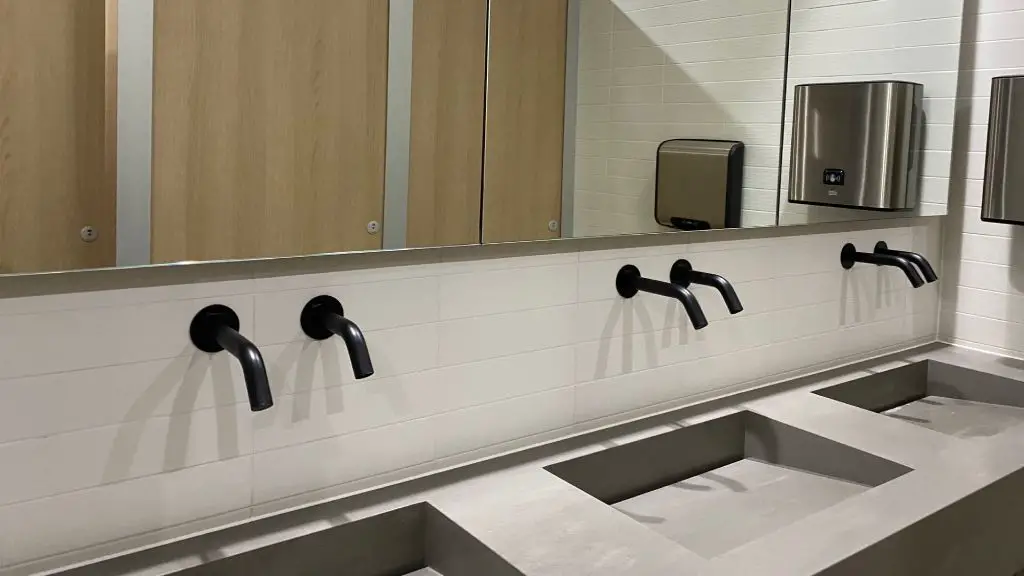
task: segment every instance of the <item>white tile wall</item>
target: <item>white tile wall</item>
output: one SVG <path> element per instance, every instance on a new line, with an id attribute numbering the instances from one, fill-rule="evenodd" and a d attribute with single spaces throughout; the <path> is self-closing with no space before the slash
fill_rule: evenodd
<path id="1" fill-rule="evenodd" d="M 792 130 L 793 92 L 796 85 L 809 83 L 880 80 L 902 80 L 925 85 L 924 104 L 927 125 L 922 160 L 922 180 L 917 215 L 946 215 L 953 141 L 952 127 L 957 93 L 959 48 L 965 0 L 870 0 L 793 0 L 786 124 L 784 135 L 780 224 L 792 225 L 814 222 L 849 221 L 859 215 L 848 210 L 788 204 Z M 879 219 L 879 214 L 864 213 L 862 219 Z"/>
<path id="2" fill-rule="evenodd" d="M 938 256 L 939 222 L 845 233 L 454 262 L 177 287 L 150 288 L 0 301 L 0 574 L 20 574 L 231 521 L 307 493 L 344 494 L 352 481 L 370 487 L 382 473 L 393 479 L 436 462 L 483 449 L 501 450 L 503 443 L 574 429 L 587 422 L 713 392 L 740 389 L 797 370 L 935 337 L 937 291 L 932 287 L 911 291 L 899 273 L 864 266 L 843 273 L 837 259 L 846 240 L 868 249 L 876 240 Z M 255 416 L 248 411 L 242 380 L 232 358 L 196 353 L 185 336 L 191 315 L 210 302 L 225 302 L 241 313 L 244 329 L 261 347 L 271 370 L 276 406 Z M 665 279 L 672 263 L 680 256 L 734 281 L 747 311 L 731 318 L 713 290 L 695 288 L 713 324 L 696 334 L 676 303 L 645 295 L 623 302 L 613 290 L 614 275 L 625 263 L 635 263 L 650 277 Z M 355 382 L 345 349 L 337 339 L 315 344 L 301 336 L 297 315 L 308 298 L 324 293 L 336 295 L 366 332 L 378 375 Z"/>
<path id="3" fill-rule="evenodd" d="M 961 58 L 962 67 L 956 126 L 956 151 L 954 158 L 950 216 L 946 236 L 946 280 L 943 287 L 941 334 L 943 339 L 960 344 L 1018 357 L 1024 357 L 1024 229 L 1014 226 L 984 223 L 980 219 L 991 83 L 992 77 L 1024 74 L 1024 4 L 1003 0 L 969 0 L 964 24 L 964 42 Z"/>
<path id="4" fill-rule="evenodd" d="M 675 138 L 735 139 L 746 143 L 742 223 L 744 227 L 775 225 L 780 137 L 788 0 L 580 0 L 581 20 L 573 235 L 577 237 L 660 231 L 653 217 L 656 150 L 661 142 Z"/>

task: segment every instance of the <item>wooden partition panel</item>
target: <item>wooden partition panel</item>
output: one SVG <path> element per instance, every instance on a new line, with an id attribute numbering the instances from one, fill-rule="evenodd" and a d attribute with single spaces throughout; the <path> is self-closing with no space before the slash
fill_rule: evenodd
<path id="1" fill-rule="evenodd" d="M 567 0 L 491 0 L 484 176 L 483 238 L 486 243 L 559 238 L 560 232 L 548 230 L 549 221 L 561 222 L 561 202 L 565 97 Z"/>
<path id="2" fill-rule="evenodd" d="M 115 206 L 112 220 L 117 221 L 116 206 L 116 199 L 118 188 L 117 174 L 118 146 L 118 52 L 119 0 L 105 0 L 106 25 L 105 38 L 106 87 L 105 100 L 105 177 L 108 184 L 109 193 L 113 196 Z M 111 235 L 110 242 L 111 258 L 116 258 L 116 238 Z"/>
<path id="3" fill-rule="evenodd" d="M 483 132 L 487 55 L 487 0 L 417 0 L 414 10 L 412 96 L 407 242 L 410 247 L 479 244 L 483 159 Z"/>
<path id="4" fill-rule="evenodd" d="M 105 0 L 0 0 L 0 273 L 22 273 L 112 266 L 115 258 L 115 189 L 105 176 Z M 91 225 L 99 235 L 93 244 L 82 240 L 81 229 Z"/>
<path id="5" fill-rule="evenodd" d="M 382 220 L 387 89 L 388 2 L 381 0 L 156 0 L 152 241 L 154 262 L 268 257 L 381 248 L 381 235 L 367 232 L 368 222 Z"/>

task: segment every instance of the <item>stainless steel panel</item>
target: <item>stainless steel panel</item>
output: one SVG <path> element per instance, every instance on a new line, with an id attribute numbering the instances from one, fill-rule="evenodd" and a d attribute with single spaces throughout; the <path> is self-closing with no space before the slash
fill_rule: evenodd
<path id="1" fill-rule="evenodd" d="M 678 139 L 665 142 L 658 148 L 655 216 L 659 224 L 684 230 L 736 228 L 740 227 L 742 197 L 743 155 L 743 143 L 731 141 Z M 681 220 L 694 226 L 680 225 Z"/>
<path id="2" fill-rule="evenodd" d="M 992 87 L 985 183 L 983 197 L 982 219 L 986 221 L 1020 224 L 1024 224 L 1024 76 L 994 78 Z"/>
<path id="3" fill-rule="evenodd" d="M 796 86 L 790 188 L 790 202 L 889 211 L 913 209 L 917 205 L 919 156 L 922 140 L 923 118 L 922 106 L 923 85 L 904 82 L 873 82 L 802 85 Z"/>

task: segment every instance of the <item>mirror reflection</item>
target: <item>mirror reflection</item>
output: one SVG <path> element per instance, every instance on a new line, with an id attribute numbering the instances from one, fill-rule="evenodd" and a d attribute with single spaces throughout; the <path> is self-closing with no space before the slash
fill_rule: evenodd
<path id="1" fill-rule="evenodd" d="M 863 4 L 852 1 L 793 0 L 789 54 L 787 102 L 779 224 L 785 226 L 811 223 L 925 215 L 946 215 L 964 0 L 920 2 L 890 0 Z M 815 188 L 805 191 L 834 206 L 790 201 L 804 193 L 791 194 L 792 183 L 803 178 L 814 180 Z M 877 160 L 886 155 L 900 157 L 900 170 L 876 166 Z M 789 169 L 794 159 L 808 164 L 806 174 L 796 175 Z M 849 181 L 831 187 L 825 180 L 843 172 Z M 870 209 L 853 211 L 858 191 Z M 802 131 L 809 148 L 793 151 L 790 144 L 799 143 Z M 800 86 L 807 86 L 805 107 L 799 107 Z M 808 119 L 802 130 L 794 131 L 794 120 Z M 886 130 L 900 126 L 900 133 L 886 134 Z"/>
<path id="2" fill-rule="evenodd" d="M 774 226 L 776 213 L 789 0 L 644 2 L 617 0 L 584 0 L 580 3 L 575 132 L 575 161 L 572 166 L 571 235 L 576 237 L 681 230 Z"/>
<path id="3" fill-rule="evenodd" d="M 359 251 L 798 224 L 843 220 L 945 214 L 963 0 L 920 3 L 905 0 L 642 0 L 0 0 L 0 274 Z"/>

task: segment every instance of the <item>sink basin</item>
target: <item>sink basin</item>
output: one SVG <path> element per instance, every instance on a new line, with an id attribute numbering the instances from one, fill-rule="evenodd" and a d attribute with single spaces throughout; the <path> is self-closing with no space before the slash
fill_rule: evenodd
<path id="1" fill-rule="evenodd" d="M 426 503 L 412 506 L 301 537 L 173 573 L 191 576 L 239 576 L 256 574 L 271 576 L 308 576 L 334 574 L 350 576 L 476 576 L 482 574 L 501 576 L 523 576 L 520 572 L 436 509 Z M 129 556 L 67 572 L 74 576 L 124 574 L 133 561 Z"/>
<path id="2" fill-rule="evenodd" d="M 549 472 L 705 558 L 713 558 L 911 471 L 906 467 L 751 412 L 741 412 L 546 467 Z"/>
<path id="3" fill-rule="evenodd" d="M 1017 381 L 940 362 L 926 361 L 904 366 L 816 391 L 816 394 L 854 406 L 879 413 L 940 432 L 962 438 L 989 437 L 1024 423 L 1024 385 Z"/>

